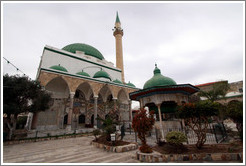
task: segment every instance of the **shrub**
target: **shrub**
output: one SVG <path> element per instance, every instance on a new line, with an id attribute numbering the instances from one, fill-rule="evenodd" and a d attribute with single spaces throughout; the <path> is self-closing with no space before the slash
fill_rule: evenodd
<path id="1" fill-rule="evenodd" d="M 152 110 L 148 116 L 145 109 L 140 109 L 136 114 L 133 119 L 132 124 L 132 126 L 135 132 L 137 132 L 138 136 L 142 143 L 142 145 L 139 149 L 141 152 L 146 153 L 150 153 L 152 152 L 151 148 L 147 145 L 146 141 L 146 137 L 145 139 L 147 133 L 152 130 L 153 126 L 155 122 L 154 116 L 154 112 Z"/>
<path id="2" fill-rule="evenodd" d="M 94 131 L 93 129 L 93 134 L 95 137 L 95 141 L 97 141 L 97 136 L 101 134 L 101 131 L 99 129 L 95 129 Z"/>
<path id="3" fill-rule="evenodd" d="M 187 103 L 180 106 L 177 112 L 177 116 L 182 119 L 184 119 L 184 121 L 187 127 L 194 131 L 197 137 L 197 141 L 196 146 L 200 150 L 205 143 L 206 141 L 206 134 L 209 123 L 210 120 L 212 116 L 216 116 L 218 114 L 219 108 L 219 104 L 214 102 L 208 101 L 200 101 L 196 103 Z"/>
<path id="4" fill-rule="evenodd" d="M 166 141 L 171 144 L 180 145 L 184 142 L 187 141 L 187 138 L 184 134 L 184 133 L 177 131 L 171 131 L 173 132 L 169 132 L 166 136 Z"/>
<path id="5" fill-rule="evenodd" d="M 152 153 L 153 151 L 151 147 L 146 144 L 144 145 L 143 145 L 138 149 L 143 153 Z"/>

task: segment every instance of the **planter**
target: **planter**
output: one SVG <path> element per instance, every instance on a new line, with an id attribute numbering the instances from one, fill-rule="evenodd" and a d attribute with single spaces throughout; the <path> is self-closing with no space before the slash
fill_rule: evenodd
<path id="1" fill-rule="evenodd" d="M 136 143 L 131 143 L 127 145 L 119 146 L 110 146 L 102 144 L 95 142 L 92 141 L 91 144 L 97 148 L 100 148 L 105 150 L 106 151 L 110 152 L 114 152 L 118 153 L 125 152 L 137 149 L 138 148 L 138 144 Z"/>
<path id="2" fill-rule="evenodd" d="M 198 161 L 196 162 L 208 161 L 212 162 L 213 161 L 243 161 L 243 153 L 204 153 L 198 154 L 200 153 L 194 154 L 162 154 L 158 152 L 153 151 L 152 153 L 142 153 L 138 151 L 136 153 L 136 159 L 142 162 L 152 163 L 165 162 L 171 162 L 190 161 Z"/>

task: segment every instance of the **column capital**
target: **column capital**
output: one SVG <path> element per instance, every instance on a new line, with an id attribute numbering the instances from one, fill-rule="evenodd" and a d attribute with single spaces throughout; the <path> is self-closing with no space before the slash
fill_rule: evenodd
<path id="1" fill-rule="evenodd" d="M 70 98 L 74 98 L 75 92 L 70 92 L 69 94 Z"/>
<path id="2" fill-rule="evenodd" d="M 74 95 L 76 93 L 74 92 L 70 92 L 70 95 Z"/>
<path id="3" fill-rule="evenodd" d="M 100 96 L 97 95 L 94 95 L 93 98 L 96 99 Z"/>
<path id="4" fill-rule="evenodd" d="M 112 100 L 118 100 L 118 98 L 112 98 Z"/>

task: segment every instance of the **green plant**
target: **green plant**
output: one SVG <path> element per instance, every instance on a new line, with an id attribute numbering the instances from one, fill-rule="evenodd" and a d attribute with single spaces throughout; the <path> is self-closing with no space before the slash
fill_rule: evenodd
<path id="1" fill-rule="evenodd" d="M 234 101 L 229 102 L 227 106 L 226 113 L 227 116 L 232 119 L 235 124 L 236 122 L 236 127 L 238 131 L 238 134 L 241 140 L 243 140 L 243 102 L 239 101 L 238 101 L 232 100 Z"/>
<path id="2" fill-rule="evenodd" d="M 106 139 L 107 141 L 111 141 L 111 137 L 110 134 L 114 133 L 116 130 L 116 124 L 117 126 L 119 122 L 112 116 L 108 116 L 104 119 L 100 118 L 96 118 L 104 123 L 102 125 L 103 134 L 106 135 Z"/>
<path id="3" fill-rule="evenodd" d="M 99 129 L 95 129 L 94 131 L 93 129 L 93 134 L 95 137 L 95 141 L 97 141 L 97 136 L 101 134 L 101 131 Z"/>
<path id="4" fill-rule="evenodd" d="M 184 133 L 177 131 L 174 131 L 167 133 L 166 138 L 167 143 L 169 143 L 177 145 L 181 145 L 183 142 L 187 141 L 187 138 Z"/>
<path id="5" fill-rule="evenodd" d="M 196 146 L 200 150 L 206 141 L 206 135 L 209 122 L 209 119 L 213 116 L 219 115 L 218 114 L 219 108 L 219 104 L 208 100 L 205 101 L 200 101 L 196 103 L 190 103 L 184 104 L 181 106 L 179 108 L 177 112 L 177 116 L 182 119 L 184 119 L 186 126 L 187 126 L 192 130 L 194 131 L 197 137 L 197 141 Z"/>
<path id="6" fill-rule="evenodd" d="M 152 149 L 148 146 L 146 142 L 146 138 L 145 138 L 147 133 L 152 130 L 153 126 L 155 122 L 154 115 L 154 111 L 151 111 L 149 115 L 148 116 L 145 109 L 140 109 L 136 114 L 133 119 L 132 124 L 132 128 L 133 126 L 134 131 L 138 133 L 138 138 L 141 140 L 142 144 L 139 150 L 144 153 L 151 153 L 152 151 Z"/>

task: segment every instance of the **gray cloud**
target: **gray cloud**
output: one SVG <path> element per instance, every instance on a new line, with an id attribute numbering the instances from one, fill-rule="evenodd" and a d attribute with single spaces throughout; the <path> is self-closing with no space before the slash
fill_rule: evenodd
<path id="1" fill-rule="evenodd" d="M 123 41 L 123 49 L 126 80 L 134 83 L 137 87 L 142 88 L 144 83 L 153 76 L 154 64 L 157 63 L 163 74 L 174 79 L 178 83 L 186 83 L 197 84 L 220 80 L 238 81 L 243 79 L 243 3 L 183 3 L 92 3 L 61 3 L 57 4 L 49 3 L 5 3 L 3 6 L 3 55 L 33 79 L 35 79 L 39 63 L 43 48 L 46 44 L 54 47 L 61 48 L 69 44 L 77 42 L 86 43 L 95 47 L 103 54 L 106 59 L 115 63 L 115 47 L 114 38 L 112 34 L 116 15 L 116 11 L 118 11 L 124 32 Z M 5 62 L 3 62 L 3 73 L 7 73 L 14 74 L 18 73 Z"/>

